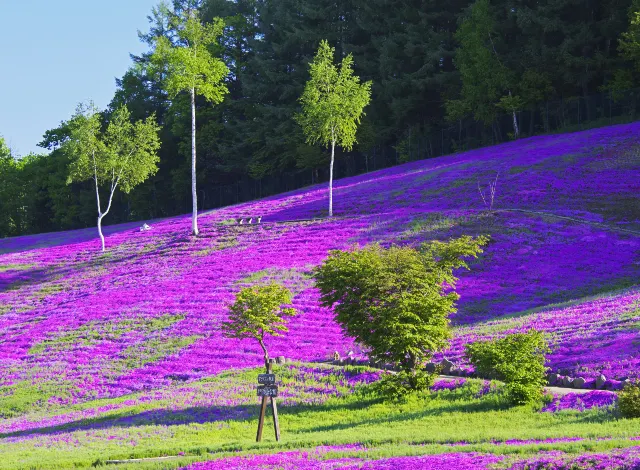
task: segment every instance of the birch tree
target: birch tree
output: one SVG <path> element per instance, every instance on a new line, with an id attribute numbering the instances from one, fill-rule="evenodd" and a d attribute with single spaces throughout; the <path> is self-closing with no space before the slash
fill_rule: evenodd
<path id="1" fill-rule="evenodd" d="M 131 124 L 129 110 L 124 106 L 115 110 L 105 132 L 101 133 L 101 116 L 96 107 L 91 103 L 87 105 L 79 105 L 69 124 L 71 137 L 64 143 L 71 159 L 67 183 L 94 180 L 98 216 L 97 225 L 103 253 L 105 249 L 105 240 L 102 231 L 102 220 L 110 211 L 114 194 L 117 188 L 128 194 L 133 188 L 157 172 L 159 159 L 157 154 L 160 144 L 158 133 L 159 129 L 154 116 Z M 105 185 L 108 189 L 107 205 L 104 211 L 99 189 Z"/>
<path id="2" fill-rule="evenodd" d="M 230 71 L 223 61 L 212 56 L 209 49 L 223 33 L 224 23 L 220 18 L 215 18 L 212 24 L 202 24 L 197 10 L 191 7 L 177 12 L 165 12 L 169 17 L 168 25 L 170 40 L 165 34 L 156 39 L 152 61 L 164 71 L 164 86 L 170 98 L 175 98 L 180 92 L 189 92 L 191 100 L 191 134 L 192 220 L 192 234 L 198 236 L 196 174 L 196 108 L 195 103 L 196 95 L 201 95 L 214 104 L 219 104 L 228 92 L 226 85 L 223 81 Z"/>
<path id="3" fill-rule="evenodd" d="M 360 79 L 352 73 L 353 59 L 351 53 L 343 59 L 339 68 L 334 63 L 334 48 L 330 47 L 327 41 L 323 40 L 310 67 L 311 78 L 306 84 L 303 94 L 299 100 L 302 106 L 302 113 L 295 115 L 305 134 L 307 143 L 312 145 L 318 143 L 331 149 L 329 192 L 329 217 L 333 216 L 333 172 L 336 144 L 348 151 L 352 150 L 356 137 L 357 127 L 360 123 L 364 107 L 368 105 L 370 100 L 372 82 L 360 83 Z"/>

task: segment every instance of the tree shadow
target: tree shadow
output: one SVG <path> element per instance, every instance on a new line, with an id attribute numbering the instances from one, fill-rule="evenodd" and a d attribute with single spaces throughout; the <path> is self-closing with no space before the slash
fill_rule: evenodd
<path id="1" fill-rule="evenodd" d="M 4 239 L 0 240 L 0 254 L 17 253 L 37 249 L 54 247 L 96 240 L 96 247 L 99 241 L 96 227 L 89 228 L 30 235 L 26 235 Z M 128 223 L 109 225 L 103 226 L 103 232 L 105 236 L 123 232 L 139 228 L 139 222 L 128 222 Z"/>
<path id="2" fill-rule="evenodd" d="M 125 428 L 141 426 L 156 425 L 170 426 L 192 424 L 202 424 L 229 421 L 245 421 L 257 419 L 259 411 L 259 404 L 249 405 L 200 407 L 194 407 L 176 410 L 160 409 L 149 410 L 134 414 L 124 412 L 104 417 L 88 418 L 58 425 L 48 426 L 19 431 L 0 433 L 0 439 L 46 435 L 53 435 L 78 431 L 101 430 L 112 428 Z M 326 405 L 301 404 L 289 405 L 279 404 L 280 412 L 289 415 L 302 414 L 312 412 L 352 411 L 365 408 L 378 400 L 366 399 L 360 402 L 355 402 Z"/>

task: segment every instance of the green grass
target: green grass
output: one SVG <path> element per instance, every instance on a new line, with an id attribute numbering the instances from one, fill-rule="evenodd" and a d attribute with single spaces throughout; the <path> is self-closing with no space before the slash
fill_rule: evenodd
<path id="1" fill-rule="evenodd" d="M 161 331 L 184 319 L 183 315 L 166 314 L 159 317 L 152 318 L 138 317 L 120 319 L 106 322 L 91 322 L 56 338 L 48 339 L 35 344 L 27 352 L 32 355 L 40 354 L 46 351 L 50 353 L 54 351 L 58 352 L 67 351 L 80 345 L 90 346 L 106 340 L 118 340 L 124 335 L 131 332 L 138 332 L 144 334 L 148 334 Z"/>
<path id="2" fill-rule="evenodd" d="M 135 468 L 175 468 L 195 460 L 205 460 L 236 451 L 254 453 L 361 442 L 371 448 L 365 455 L 377 458 L 399 455 L 413 455 L 448 452 L 485 452 L 529 455 L 541 450 L 557 449 L 571 452 L 602 451 L 631 444 L 625 438 L 640 435 L 640 420 L 619 419 L 609 410 L 595 410 L 583 412 L 539 413 L 534 407 L 509 407 L 499 392 L 491 393 L 479 399 L 475 397 L 481 382 L 473 381 L 458 390 L 416 395 L 402 402 L 384 402 L 367 387 L 338 398 L 331 398 L 323 404 L 300 404 L 293 406 L 279 406 L 282 442 L 274 442 L 271 420 L 267 420 L 263 443 L 255 443 L 257 399 L 253 398 L 256 370 L 226 373 L 188 387 L 203 387 L 209 392 L 219 390 L 231 397 L 238 393 L 254 404 L 248 408 L 250 413 L 247 417 L 216 422 L 177 424 L 154 424 L 151 419 L 133 420 L 129 425 L 97 426 L 112 416 L 135 416 L 145 411 L 161 408 L 189 409 L 188 399 L 181 405 L 160 400 L 109 412 L 100 417 L 83 421 L 85 429 L 64 433 L 64 427 L 57 429 L 62 435 L 26 435 L 12 441 L 0 435 L 1 468 L 84 468 L 99 460 L 156 457 L 184 452 L 186 456 L 174 461 L 136 464 Z M 590 439 L 582 442 L 514 446 L 498 445 L 491 442 L 512 439 L 544 439 L 558 437 L 582 437 Z M 111 403 L 122 403 L 132 397 L 83 404 L 76 407 L 83 408 Z M 279 368 L 275 372 L 290 382 L 295 371 Z M 302 380 L 312 386 L 313 379 L 304 375 Z M 364 453 L 360 451 L 348 454 L 363 457 Z M 296 393 L 304 394 L 304 382 Z M 596 441 L 601 436 L 612 440 Z M 470 445 L 454 445 L 463 441 Z"/>
<path id="3" fill-rule="evenodd" d="M 0 272 L 13 271 L 27 270 L 35 266 L 35 264 L 2 264 L 4 265 L 0 265 Z"/>

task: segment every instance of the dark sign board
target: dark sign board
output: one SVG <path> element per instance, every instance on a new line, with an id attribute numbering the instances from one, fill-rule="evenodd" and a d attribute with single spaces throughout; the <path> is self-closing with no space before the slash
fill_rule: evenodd
<path id="1" fill-rule="evenodd" d="M 275 384 L 275 374 L 259 374 L 258 377 L 258 383 L 261 384 Z"/>
<path id="2" fill-rule="evenodd" d="M 278 387 L 274 385 L 264 385 L 262 386 L 258 386 L 257 389 L 257 396 L 262 397 L 277 397 L 278 395 Z"/>

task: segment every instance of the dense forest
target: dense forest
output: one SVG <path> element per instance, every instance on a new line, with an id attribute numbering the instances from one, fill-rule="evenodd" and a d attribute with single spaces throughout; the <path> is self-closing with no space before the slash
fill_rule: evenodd
<path id="1" fill-rule="evenodd" d="M 196 4 L 205 23 L 222 17 L 225 31 L 211 52 L 230 68 L 225 82 L 229 91 L 223 102 L 215 105 L 197 98 L 198 196 L 200 210 L 230 204 L 328 180 L 328 149 L 306 145 L 302 130 L 293 118 L 300 108 L 299 99 L 310 74 L 308 65 L 323 38 L 336 49 L 337 59 L 353 54 L 355 73 L 364 81 L 373 81 L 371 103 L 361 124 L 353 151 L 337 154 L 337 177 L 541 133 L 636 116 L 638 29 L 635 12 L 640 10 L 639 0 L 204 0 L 174 0 L 172 7 L 177 10 Z M 162 76 L 149 65 L 155 38 L 169 34 L 161 7 L 149 14 L 149 30 L 138 34 L 149 47 L 149 53 L 133 57 L 130 69 L 117 82 L 117 91 L 103 115 L 106 122 L 115 109 L 126 103 L 134 121 L 154 115 L 161 126 L 160 171 L 128 194 L 117 193 L 108 223 L 157 218 L 191 211 L 191 113 L 188 93 L 169 99 L 162 86 Z M 62 145 L 69 136 L 68 122 L 45 132 L 40 146 L 50 153 L 15 158 L 0 138 L 0 237 L 84 227 L 95 225 L 95 192 L 90 183 L 68 183 L 69 158 Z"/>

